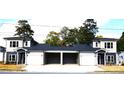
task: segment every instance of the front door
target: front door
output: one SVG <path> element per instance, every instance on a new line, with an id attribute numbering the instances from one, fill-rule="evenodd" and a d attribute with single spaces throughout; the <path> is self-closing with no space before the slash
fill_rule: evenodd
<path id="1" fill-rule="evenodd" d="M 98 53 L 98 64 L 100 65 L 104 65 L 104 53 Z"/>
<path id="2" fill-rule="evenodd" d="M 25 53 L 19 53 L 19 60 L 18 64 L 25 64 Z"/>

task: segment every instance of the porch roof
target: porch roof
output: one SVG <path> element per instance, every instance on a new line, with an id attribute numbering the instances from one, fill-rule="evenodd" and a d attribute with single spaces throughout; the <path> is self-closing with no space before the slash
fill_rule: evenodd
<path id="1" fill-rule="evenodd" d="M 3 52 L 7 49 L 5 47 L 0 46 L 0 52 Z"/>

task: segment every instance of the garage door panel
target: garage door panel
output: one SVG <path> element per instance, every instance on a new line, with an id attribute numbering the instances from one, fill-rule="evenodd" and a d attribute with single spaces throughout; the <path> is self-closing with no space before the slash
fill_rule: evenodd
<path id="1" fill-rule="evenodd" d="M 63 63 L 66 64 L 77 64 L 78 54 L 76 53 L 64 53 L 63 56 Z"/>
<path id="2" fill-rule="evenodd" d="M 60 53 L 45 53 L 45 64 L 60 64 Z"/>

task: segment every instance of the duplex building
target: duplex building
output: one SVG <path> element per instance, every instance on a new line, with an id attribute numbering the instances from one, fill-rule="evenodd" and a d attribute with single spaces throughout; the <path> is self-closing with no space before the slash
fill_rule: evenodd
<path id="1" fill-rule="evenodd" d="M 4 64 L 26 64 L 30 65 L 31 64 L 41 65 L 50 64 L 60 64 L 62 65 L 67 64 L 71 64 L 88 65 L 99 65 L 114 64 L 118 64 L 117 48 L 116 47 L 117 39 L 111 38 L 97 38 L 93 40 L 92 44 L 79 44 L 71 46 L 53 46 L 46 44 L 40 44 L 33 39 L 31 38 L 24 39 L 20 37 L 6 37 L 4 39 L 6 43 L 6 48 L 0 47 L 0 60 L 4 62 Z"/>

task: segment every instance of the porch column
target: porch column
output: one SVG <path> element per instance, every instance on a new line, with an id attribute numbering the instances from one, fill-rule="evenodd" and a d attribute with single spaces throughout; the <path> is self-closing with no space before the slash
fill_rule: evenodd
<path id="1" fill-rule="evenodd" d="M 25 63 L 27 66 L 27 53 L 25 51 Z"/>
<path id="2" fill-rule="evenodd" d="M 4 56 L 4 64 L 6 64 L 7 59 L 6 55 L 7 57 L 7 53 L 5 51 Z"/>
<path id="3" fill-rule="evenodd" d="M 63 52 L 61 52 L 60 55 L 60 64 L 63 65 Z"/>
<path id="4" fill-rule="evenodd" d="M 95 54 L 95 59 L 96 65 L 100 65 L 98 63 L 98 53 Z"/>
<path id="5" fill-rule="evenodd" d="M 106 53 L 104 53 L 104 65 L 106 65 Z"/>
<path id="6" fill-rule="evenodd" d="M 117 53 L 116 54 L 116 65 L 119 65 L 119 61 L 118 57 L 119 57 Z"/>
<path id="7" fill-rule="evenodd" d="M 17 57 L 16 55 L 17 59 L 16 65 L 18 65 L 19 57 L 19 53 L 17 51 Z"/>

